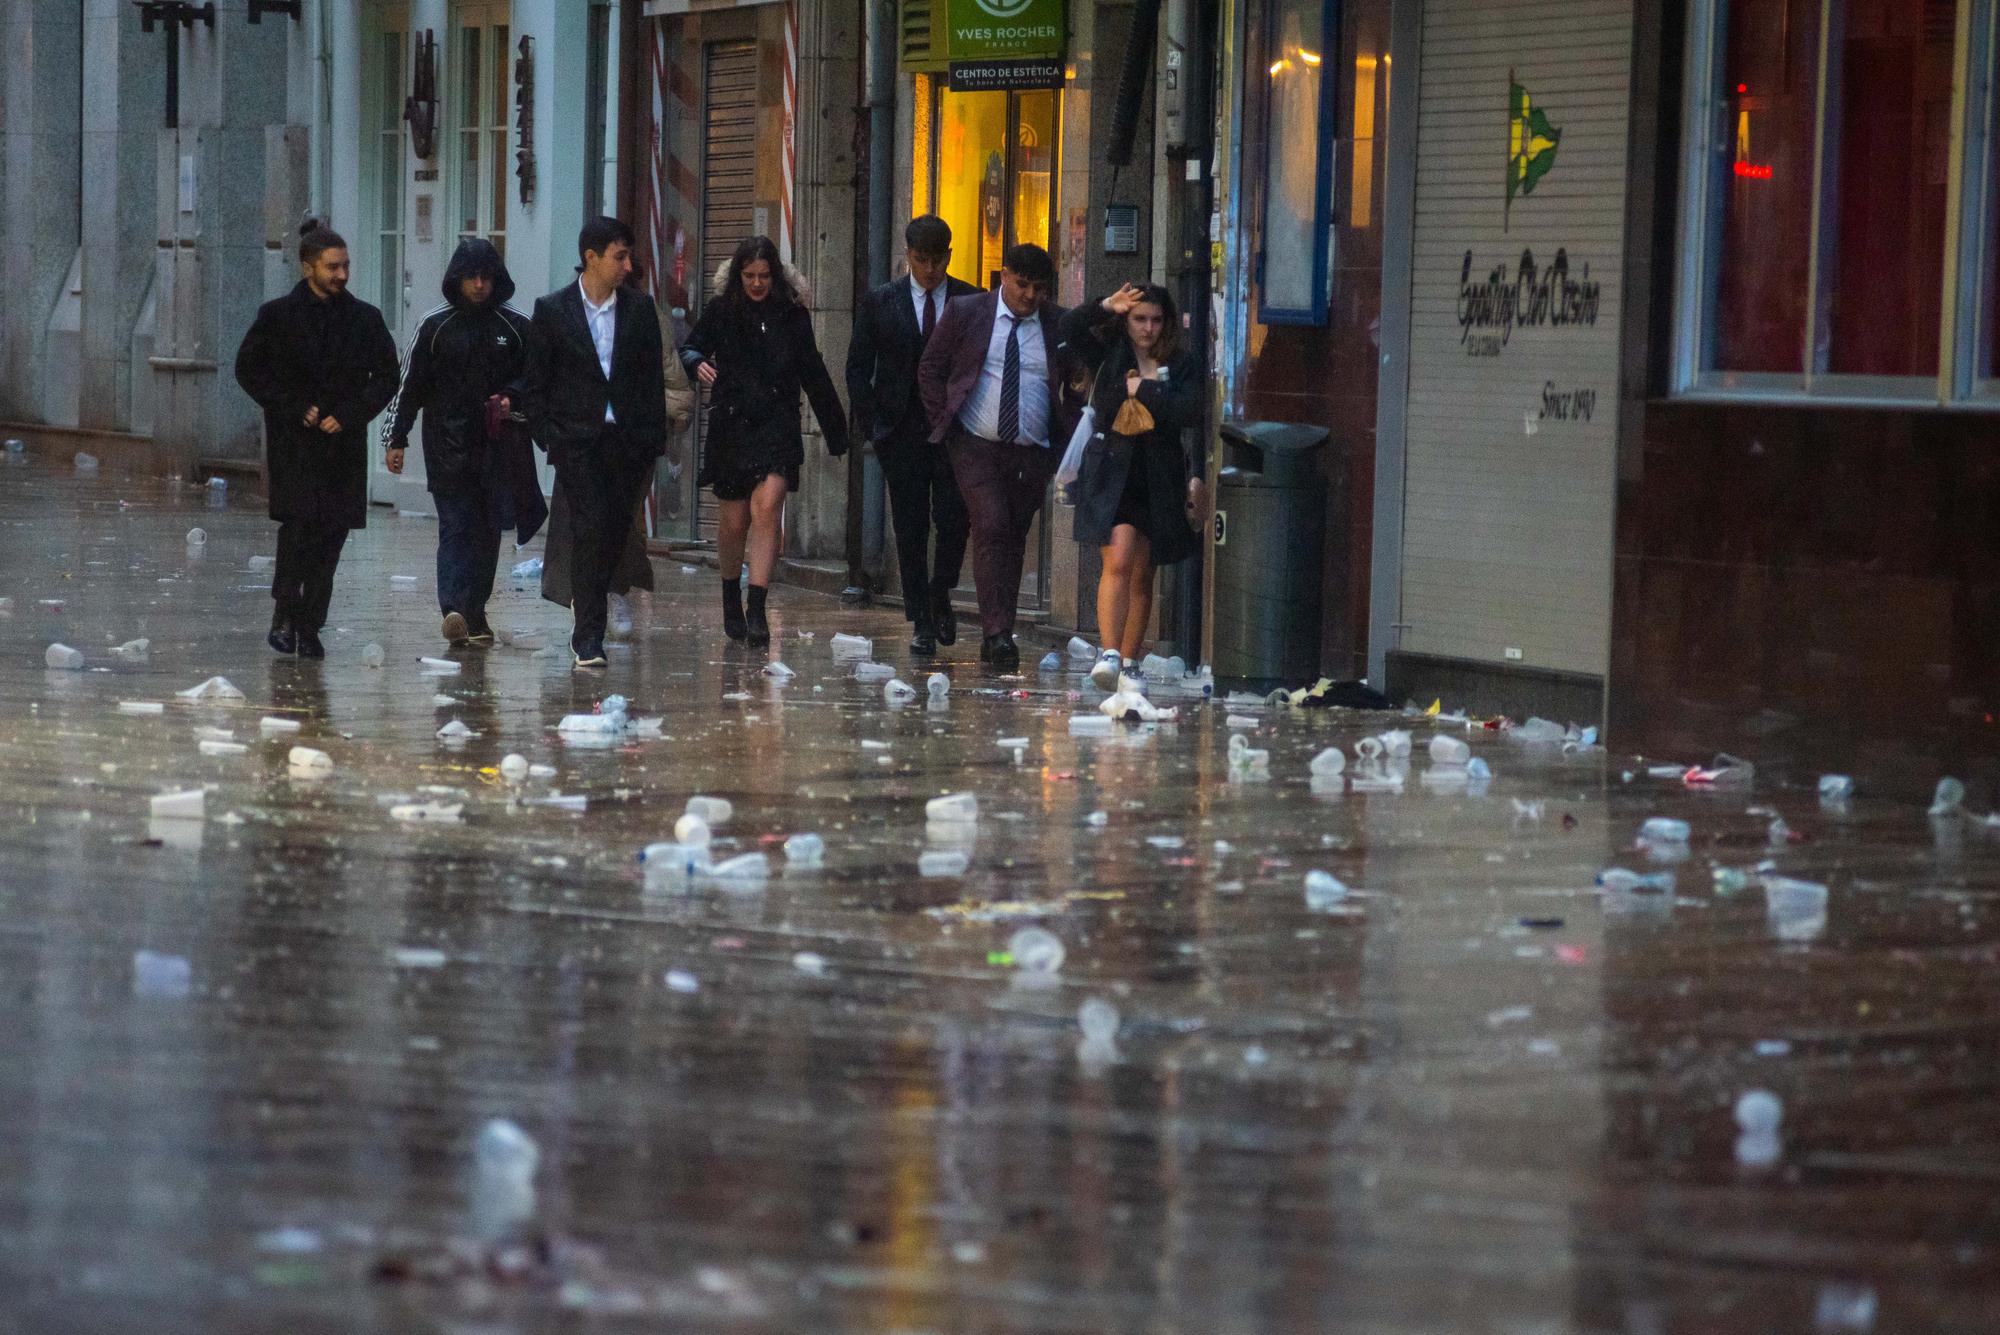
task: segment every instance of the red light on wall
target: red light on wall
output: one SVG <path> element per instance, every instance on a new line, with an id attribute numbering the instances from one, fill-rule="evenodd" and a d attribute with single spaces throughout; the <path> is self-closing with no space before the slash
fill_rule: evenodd
<path id="1" fill-rule="evenodd" d="M 1736 92 L 1740 95 L 1747 94 L 1749 90 L 1747 83 L 1739 83 L 1736 88 Z"/>
<path id="2" fill-rule="evenodd" d="M 1773 176 L 1773 170 L 1771 166 L 1738 161 L 1733 164 L 1734 174 L 1740 178 L 1759 180 L 1770 180 Z"/>

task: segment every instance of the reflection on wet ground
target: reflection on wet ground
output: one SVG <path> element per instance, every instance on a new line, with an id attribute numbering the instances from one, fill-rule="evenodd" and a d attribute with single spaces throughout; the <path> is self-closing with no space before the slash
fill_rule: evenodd
<path id="1" fill-rule="evenodd" d="M 919 690 L 897 618 L 780 590 L 773 615 L 788 681 L 721 638 L 712 577 L 664 561 L 636 643 L 595 676 L 523 646 L 447 653 L 435 636 L 432 522 L 379 511 L 347 547 L 324 664 L 273 659 L 262 643 L 274 531 L 252 501 L 36 462 L 0 475 L 0 972 L 11 1020 L 0 1032 L 0 1328 L 47 1331 L 672 1329 L 938 1331 L 1991 1331 L 2000 1288 L 2000 861 L 1984 824 L 1869 796 L 1827 808 L 1807 789 L 1692 792 L 1633 758 L 1470 735 L 1490 785 L 1429 773 L 1430 725 L 1368 785 L 1308 780 L 1313 755 L 1405 723 L 1380 715 L 1250 712 L 1183 700 L 1179 722 L 1072 737 L 1100 696 L 1075 672 L 994 679 L 961 641 L 946 702 L 893 708 L 831 655 L 835 632 L 862 633 Z M 636 851 L 669 839 L 692 794 L 728 798 L 714 856 L 767 852 L 764 883 L 647 877 Z M 567 746 L 555 725 L 617 693 L 661 734 Z M 1007 951 L 1024 924 L 1052 931 L 1067 956 L 1053 979 L 1035 979 Z M 1251 713 L 1269 781 L 1232 778 L 1225 713 Z M 558 609 L 507 588 L 493 621 L 564 641 Z M 150 819 L 152 796 L 199 786 L 205 820 Z M 975 792 L 976 825 L 926 825 L 927 799 Z M 1689 847 L 1634 848 L 1644 818 L 1688 820 Z M 806 830 L 825 838 L 823 867 L 787 865 L 781 840 Z M 243 690 L 240 705 L 178 698 L 213 674 Z M 463 804 L 457 823 L 405 823 L 392 806 Z M 555 770 L 515 788 L 496 771 L 510 752 Z M 919 875 L 922 853 L 965 852 L 963 875 Z M 294 745 L 331 757 L 322 778 L 293 773 Z M 55 641 L 83 651 L 82 672 L 42 666 Z M 1596 886 L 1612 865 L 1669 885 Z M 1756 876 L 1762 860 L 1826 896 Z M 145 636 L 143 663 L 109 652 Z"/>

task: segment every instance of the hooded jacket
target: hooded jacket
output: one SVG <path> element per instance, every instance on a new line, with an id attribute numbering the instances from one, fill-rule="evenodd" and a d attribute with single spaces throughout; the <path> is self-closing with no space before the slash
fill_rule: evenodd
<path id="1" fill-rule="evenodd" d="M 451 495 L 480 487 L 496 467 L 510 467 L 505 442 L 496 450 L 485 436 L 485 402 L 491 396 L 505 392 L 521 376 L 528 357 L 530 321 L 526 315 L 506 304 L 516 288 L 496 247 L 483 237 L 461 241 L 449 264 L 441 287 L 445 303 L 428 313 L 420 323 L 407 351 L 400 388 L 389 407 L 388 449 L 404 448 L 419 412 L 423 420 L 422 444 L 428 489 L 434 494 Z M 493 278 L 493 292 L 486 302 L 475 306 L 462 295 L 463 280 L 483 272 Z"/>

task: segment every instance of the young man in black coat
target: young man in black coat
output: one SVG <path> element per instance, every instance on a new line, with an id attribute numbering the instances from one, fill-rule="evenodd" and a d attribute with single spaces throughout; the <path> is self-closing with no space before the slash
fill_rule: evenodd
<path id="1" fill-rule="evenodd" d="M 405 363 L 401 388 L 391 406 L 386 445 L 388 471 L 401 474 L 409 433 L 419 412 L 423 418 L 423 452 L 427 487 L 435 499 L 439 520 L 437 583 L 443 637 L 452 645 L 491 643 L 494 635 L 484 612 L 493 587 L 503 527 L 515 527 L 519 542 L 528 541 L 546 516 L 525 427 L 514 429 L 511 395 L 527 364 L 529 317 L 506 304 L 516 289 L 497 248 L 485 238 L 468 238 L 454 252 L 443 281 L 444 304 L 425 316 L 414 336 Z"/>
<path id="2" fill-rule="evenodd" d="M 977 294 L 976 287 L 948 275 L 952 237 L 948 224 L 933 214 L 910 221 L 905 231 L 908 276 L 871 291 L 857 307 L 846 370 L 854 433 L 874 444 L 888 486 L 906 617 L 912 624 L 911 653 L 927 657 L 956 640 L 956 619 L 950 599 L 959 579 L 969 534 L 969 517 L 952 472 L 949 451 L 933 443 L 918 389 L 918 366 L 925 347 L 950 298 Z M 934 567 L 928 562 L 932 522 L 938 532 Z"/>
<path id="3" fill-rule="evenodd" d="M 574 525 L 573 618 L 572 650 L 575 667 L 603 667 L 609 584 L 628 537 L 631 515 L 666 444 L 667 426 L 661 326 L 651 298 L 625 285 L 632 268 L 633 232 L 623 221 L 602 216 L 585 224 L 579 236 L 579 280 L 537 300 L 534 307 L 530 353 L 517 402 L 526 414 L 534 440 L 547 450 L 569 502 Z"/>
<path id="4" fill-rule="evenodd" d="M 396 350 L 379 310 L 346 292 L 350 256 L 341 236 L 308 220 L 298 249 L 303 278 L 290 294 L 264 304 L 239 348 L 234 371 L 241 387 L 264 410 L 270 515 L 280 526 L 272 594 L 276 606 L 267 642 L 279 653 L 324 658 L 319 632 L 325 623 L 338 561 L 349 530 L 366 527 L 368 459 L 366 426 L 394 396 L 398 372 Z"/>

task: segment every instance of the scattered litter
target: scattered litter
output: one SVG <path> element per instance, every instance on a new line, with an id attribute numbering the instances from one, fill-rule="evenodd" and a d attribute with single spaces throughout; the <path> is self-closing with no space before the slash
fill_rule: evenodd
<path id="1" fill-rule="evenodd" d="M 373 669 L 382 668 L 387 658 L 383 648 L 380 644 L 371 642 L 363 647 L 360 657 L 364 666 Z"/>
<path id="2" fill-rule="evenodd" d="M 1823 1284 L 1816 1294 L 1814 1321 L 1815 1335 L 1865 1335 L 1873 1329 L 1876 1318 L 1878 1301 L 1876 1291 L 1865 1284 L 1841 1282 Z"/>
<path id="3" fill-rule="evenodd" d="M 873 644 L 869 638 L 843 633 L 833 635 L 830 644 L 833 659 L 837 662 L 852 660 L 866 661 L 872 658 Z"/>
<path id="4" fill-rule="evenodd" d="M 1102 714 L 1086 714 L 1072 715 L 1068 722 L 1068 733 L 1072 736 L 1111 736 L 1114 730 L 1114 721 Z"/>
<path id="5" fill-rule="evenodd" d="M 783 662 L 774 660 L 765 666 L 762 672 L 764 676 L 779 680 L 790 680 L 798 674 Z"/>
<path id="6" fill-rule="evenodd" d="M 150 640 L 146 638 L 138 638 L 119 645 L 111 650 L 111 656 L 118 661 L 130 664 L 141 664 L 150 660 Z"/>
<path id="7" fill-rule="evenodd" d="M 1100 713 L 1115 721 L 1138 722 L 1170 722 L 1178 719 L 1178 710 L 1172 707 L 1163 709 L 1152 704 L 1146 696 L 1136 691 L 1121 690 L 1106 697 L 1098 706 Z"/>
<path id="8" fill-rule="evenodd" d="M 421 947 L 393 947 L 389 953 L 393 963 L 399 967 L 429 969 L 440 968 L 447 963 L 446 953 L 441 949 Z"/>
<path id="9" fill-rule="evenodd" d="M 449 743 L 456 742 L 461 743 L 479 735 L 460 720 L 452 720 L 437 730 L 436 735 L 438 739 Z"/>
<path id="10" fill-rule="evenodd" d="M 313 1230 L 300 1227 L 282 1227 L 259 1234 L 255 1240 L 256 1248 L 262 1252 L 289 1255 L 304 1255 L 318 1252 L 325 1246 L 321 1235 Z"/>
<path id="11" fill-rule="evenodd" d="M 1962 816 L 1965 797 L 1964 784 L 1956 778 L 1946 777 L 1938 782 L 1928 814 L 1934 818 Z"/>
<path id="12" fill-rule="evenodd" d="M 252 555 L 248 561 L 248 569 L 252 572 L 263 572 L 275 570 L 276 560 L 274 556 L 262 555 Z"/>
<path id="13" fill-rule="evenodd" d="M 233 740 L 233 730 L 207 725 L 201 725 L 194 728 L 193 732 L 198 740 L 217 741 L 229 742 Z"/>
<path id="14" fill-rule="evenodd" d="M 585 812 L 588 805 L 587 796 L 582 794 L 566 795 L 559 793 L 551 793 L 545 796 L 529 800 L 528 805 L 543 807 L 574 812 Z"/>
<path id="15" fill-rule="evenodd" d="M 1670 818 L 1654 817 L 1646 820 L 1642 826 L 1639 836 L 1640 842 L 1646 844 L 1666 844 L 1685 845 L 1691 836 L 1691 828 L 1687 822 Z"/>
<path id="16" fill-rule="evenodd" d="M 648 879 L 690 878 L 710 867 L 710 854 L 706 844 L 697 846 L 673 842 L 661 842 L 649 845 L 638 854 L 638 860 L 642 865 Z"/>
<path id="17" fill-rule="evenodd" d="M 712 831 L 708 823 L 702 816 L 690 812 L 680 817 L 674 827 L 675 838 L 680 845 L 691 848 L 707 848 L 712 840 Z"/>
<path id="18" fill-rule="evenodd" d="M 1747 788 L 1754 785 L 1755 767 L 1748 762 L 1726 754 L 1717 755 L 1711 766 L 1689 768 L 1682 777 L 1688 787 L 1731 788 Z"/>
<path id="19" fill-rule="evenodd" d="M 1236 782 L 1269 780 L 1270 776 L 1269 751 L 1251 748 L 1246 738 L 1240 733 L 1231 734 L 1229 745 L 1229 778 Z"/>
<path id="20" fill-rule="evenodd" d="M 824 860 L 825 846 L 823 838 L 815 833 L 803 832 L 787 837 L 782 846 L 788 863 L 804 867 L 820 866 Z"/>
<path id="21" fill-rule="evenodd" d="M 1824 884 L 1768 873 L 1759 878 L 1766 897 L 1768 921 L 1773 934 L 1781 940 L 1792 942 L 1811 942 L 1824 933 L 1828 923 L 1828 888 Z"/>
<path id="22" fill-rule="evenodd" d="M 1749 1090 L 1738 1098 L 1734 1106 L 1734 1116 L 1740 1132 L 1735 1148 L 1736 1157 L 1740 1163 L 1750 1167 L 1768 1167 L 1780 1157 L 1782 1148 L 1779 1132 L 1783 1110 L 1782 1101 L 1768 1090 Z"/>
<path id="23" fill-rule="evenodd" d="M 1466 767 L 1471 757 L 1470 747 L 1464 740 L 1441 734 L 1433 737 L 1429 745 L 1429 753 L 1434 764 L 1449 767 Z"/>
<path id="24" fill-rule="evenodd" d="M 1086 1042 L 1108 1044 L 1114 1041 L 1120 1028 L 1121 1018 L 1117 1008 L 1108 1001 L 1094 997 L 1084 1001 L 1078 1008 L 1078 1022 Z"/>
<path id="25" fill-rule="evenodd" d="M 1511 728 L 1507 734 L 1510 739 L 1519 742 L 1533 744 L 1559 744 L 1568 739 L 1569 733 L 1567 728 L 1550 720 L 1538 717 L 1532 717 L 1524 723 Z"/>
<path id="26" fill-rule="evenodd" d="M 758 851 L 740 854 L 712 867 L 710 874 L 716 880 L 747 885 L 762 884 L 769 876 L 769 862 L 765 853 Z"/>
<path id="27" fill-rule="evenodd" d="M 203 739 L 197 744 L 200 754 L 210 757 L 229 757 L 242 755 L 248 752 L 248 745 L 227 740 Z"/>
<path id="28" fill-rule="evenodd" d="M 1334 875 L 1321 870 L 1311 870 L 1304 877 L 1304 896 L 1307 907 L 1314 911 L 1323 912 L 1332 909 L 1347 899 L 1350 889 Z"/>
<path id="29" fill-rule="evenodd" d="M 73 462 L 75 470 L 80 473 L 93 473 L 97 471 L 99 466 L 99 460 L 94 456 L 86 452 L 79 451 L 75 454 Z"/>
<path id="30" fill-rule="evenodd" d="M 176 692 L 180 699 L 202 702 L 243 702 L 246 698 L 244 693 L 222 676 L 213 676 L 198 685 Z"/>
<path id="31" fill-rule="evenodd" d="M 1317 754 L 1309 764 L 1309 773 L 1316 778 L 1333 778 L 1342 774 L 1346 765 L 1346 757 L 1344 751 L 1337 747 L 1328 747 Z"/>
<path id="32" fill-rule="evenodd" d="M 689 814 L 698 816 L 712 826 L 720 826 L 728 823 L 733 816 L 733 806 L 729 800 L 712 796 L 694 795 L 689 797 L 684 810 Z"/>
<path id="33" fill-rule="evenodd" d="M 915 699 L 917 692 L 915 688 L 899 679 L 892 679 L 883 686 L 884 702 L 891 705 L 903 704 Z"/>
<path id="34" fill-rule="evenodd" d="M 954 878 L 962 876 L 969 868 L 969 858 L 964 852 L 956 850 L 934 850 L 927 850 L 920 855 L 918 865 L 919 875 L 925 878 Z"/>
<path id="35" fill-rule="evenodd" d="M 259 723 L 260 732 L 265 735 L 295 734 L 301 731 L 302 725 L 300 720 L 272 716 L 265 716 Z"/>
<path id="36" fill-rule="evenodd" d="M 1468 780 L 1474 783 L 1490 781 L 1493 776 L 1490 766 L 1483 758 L 1473 757 L 1465 763 Z"/>
<path id="37" fill-rule="evenodd" d="M 431 801 L 432 802 L 400 804 L 391 808 L 389 816 L 396 821 L 408 823 L 458 823 L 462 820 L 463 805 Z"/>
<path id="38" fill-rule="evenodd" d="M 1042 975 L 1053 975 L 1059 972 L 1065 959 L 1065 949 L 1060 939 L 1045 929 L 1031 926 L 1018 929 L 1009 940 L 1007 951 L 1015 965 L 1023 972 Z"/>
<path id="39" fill-rule="evenodd" d="M 795 954 L 792 961 L 794 969 L 810 976 L 824 976 L 828 962 L 820 955 L 814 952 L 802 951 Z"/>
<path id="40" fill-rule="evenodd" d="M 526 559 L 512 567 L 511 576 L 517 590 L 525 590 L 530 581 L 539 581 L 543 573 L 544 563 L 541 557 Z"/>
<path id="41" fill-rule="evenodd" d="M 294 773 L 321 774 L 330 772 L 333 768 L 333 761 L 327 753 L 315 749 L 302 746 L 293 746 L 288 755 L 288 766 Z"/>
<path id="42" fill-rule="evenodd" d="M 391 586 L 404 587 L 414 587 L 418 581 L 417 577 L 413 575 L 399 575 L 390 576 Z"/>
<path id="43" fill-rule="evenodd" d="M 456 661 L 426 656 L 418 659 L 422 674 L 434 676 L 457 675 L 462 671 L 462 665 Z"/>
<path id="44" fill-rule="evenodd" d="M 664 982 L 668 989 L 674 992 L 684 994 L 694 994 L 699 992 L 700 988 L 699 980 L 694 974 L 680 970 L 668 970 L 664 975 Z"/>
<path id="45" fill-rule="evenodd" d="M 1063 663 L 1061 655 L 1054 651 L 1050 651 L 1040 660 L 1039 669 L 1043 673 L 1058 672 L 1062 669 Z"/>
<path id="46" fill-rule="evenodd" d="M 1095 659 L 1097 655 L 1095 648 L 1080 637 L 1073 636 L 1067 643 L 1067 655 L 1071 660 L 1080 661 L 1089 661 Z"/>
<path id="47" fill-rule="evenodd" d="M 191 965 L 187 958 L 140 949 L 133 955 L 133 989 L 136 996 L 157 999 L 183 999 L 191 992 Z"/>
<path id="48" fill-rule="evenodd" d="M 926 679 L 926 690 L 929 697 L 933 700 L 941 700 L 948 697 L 951 685 L 949 677 L 942 673 L 932 672 Z"/>
<path id="49" fill-rule="evenodd" d="M 1613 867 L 1599 873 L 1595 880 L 1598 886 L 1613 894 L 1635 894 L 1650 893 L 1671 895 L 1674 887 L 1674 875 L 1670 872 L 1644 874 L 1620 867 Z"/>
<path id="50" fill-rule="evenodd" d="M 164 714 L 164 703 L 151 701 L 120 701 L 117 706 L 117 712 L 123 715 L 140 716 L 155 716 Z"/>
<path id="51" fill-rule="evenodd" d="M 962 792 L 931 799 L 926 806 L 926 817 L 929 822 L 945 824 L 976 822 L 980 816 L 977 795 L 969 792 Z"/>
<path id="52" fill-rule="evenodd" d="M 78 649 L 59 643 L 52 643 L 45 651 L 45 663 L 48 668 L 58 670 L 81 670 L 84 665 L 84 656 Z"/>
<path id="53" fill-rule="evenodd" d="M 499 771 L 503 779 L 509 783 L 518 785 L 528 777 L 530 768 L 529 763 L 526 758 L 518 754 L 509 754 L 500 761 Z"/>
<path id="54" fill-rule="evenodd" d="M 205 814 L 205 790 L 197 788 L 155 795 L 150 800 L 150 815 L 157 818 L 192 819 L 202 819 Z"/>
<path id="55" fill-rule="evenodd" d="M 1524 1022 L 1533 1018 L 1534 1012 L 1532 1007 L 1525 1005 L 1517 1005 L 1492 1011 L 1485 1018 L 1488 1026 L 1494 1028 Z"/>
<path id="56" fill-rule="evenodd" d="M 1225 727 L 1232 729 L 1250 729 L 1259 726 L 1260 720 L 1249 716 L 1231 713 L 1225 716 Z"/>
<path id="57" fill-rule="evenodd" d="M 871 661 L 862 661 L 854 666 L 852 675 L 855 681 L 866 684 L 889 681 L 894 678 L 894 670 L 890 665 Z"/>

